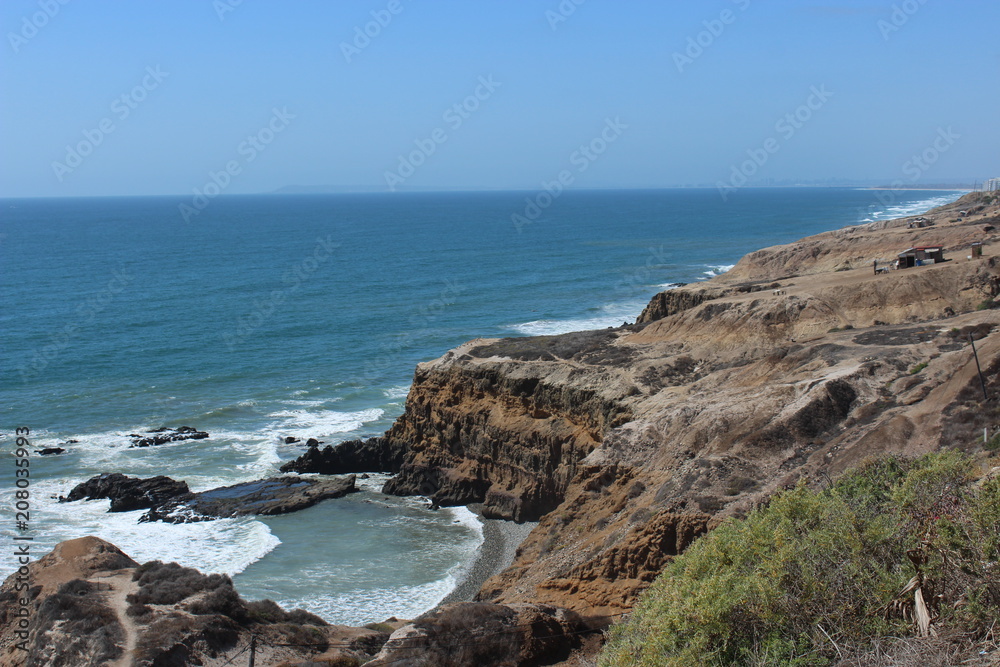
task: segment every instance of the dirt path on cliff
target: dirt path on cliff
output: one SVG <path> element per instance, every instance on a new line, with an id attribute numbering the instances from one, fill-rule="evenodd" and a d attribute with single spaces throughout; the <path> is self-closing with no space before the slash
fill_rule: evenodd
<path id="1" fill-rule="evenodd" d="M 132 572 L 130 570 L 122 573 L 97 579 L 95 583 L 100 583 L 102 588 L 106 585 L 110 586 L 111 590 L 104 593 L 107 603 L 115 612 L 124 632 L 123 651 L 122 657 L 112 663 L 108 663 L 110 667 L 131 667 L 138 637 L 138 631 L 133 621 L 126 613 L 128 605 L 126 597 L 137 589 L 137 585 L 132 579 Z"/>

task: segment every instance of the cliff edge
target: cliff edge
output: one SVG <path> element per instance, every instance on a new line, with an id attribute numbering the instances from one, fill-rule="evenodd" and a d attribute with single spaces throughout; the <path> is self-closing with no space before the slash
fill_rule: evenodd
<path id="1" fill-rule="evenodd" d="M 668 560 L 726 516 L 741 515 L 802 477 L 820 484 L 867 457 L 881 453 L 919 454 L 943 448 L 977 450 L 984 429 L 996 429 L 1000 338 L 994 332 L 1000 318 L 991 301 L 1000 291 L 996 204 L 975 193 L 920 217 L 850 227 L 748 254 L 723 277 L 658 294 L 634 326 L 553 336 L 471 341 L 417 368 L 403 414 L 381 440 L 351 444 L 398 473 L 384 488 L 387 493 L 429 496 L 436 505 L 483 503 L 486 516 L 539 523 L 522 546 L 512 567 L 485 583 L 477 598 L 488 602 L 552 604 L 589 616 L 626 613 Z M 948 262 L 876 273 L 872 265 L 887 267 L 904 249 L 941 244 Z M 332 473 L 352 471 L 316 450 L 286 469 Z M 975 340 L 989 398 L 983 399 L 970 341 Z M 984 244 L 983 256 L 970 259 L 974 242 Z"/>

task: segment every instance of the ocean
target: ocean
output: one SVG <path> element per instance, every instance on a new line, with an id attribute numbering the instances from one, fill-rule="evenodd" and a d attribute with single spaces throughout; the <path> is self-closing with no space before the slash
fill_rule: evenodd
<path id="1" fill-rule="evenodd" d="M 430 512 L 424 499 L 380 495 L 382 475 L 359 481 L 364 491 L 293 514 L 174 525 L 136 523 L 140 512 L 107 514 L 107 500 L 59 504 L 55 499 L 79 482 L 106 471 L 140 476 L 169 475 L 197 491 L 276 474 L 279 464 L 303 453 L 303 444 L 283 444 L 285 435 L 333 443 L 382 434 L 402 412 L 414 367 L 471 338 L 551 334 L 632 323 L 652 295 L 675 284 L 704 280 L 727 270 L 747 251 L 860 222 L 914 214 L 957 199 L 959 192 L 928 191 L 882 192 L 844 188 L 742 189 L 723 202 L 715 190 L 568 191 L 515 224 L 538 194 L 529 192 L 220 196 L 186 222 L 177 208 L 191 197 L 0 199 L 0 352 L 3 447 L 13 452 L 16 427 L 30 427 L 32 450 L 64 444 L 65 455 L 31 457 L 30 526 L 23 532 L 15 526 L 14 457 L 0 484 L 0 534 L 30 536 L 36 558 L 64 539 L 94 534 L 112 542 L 140 562 L 157 559 L 232 575 L 241 594 L 311 611 L 334 623 L 355 624 L 419 615 L 454 589 L 483 540 L 479 519 L 463 507 Z M 130 449 L 127 434 L 182 424 L 210 432 L 209 439 Z M 18 568 L 13 549 L 2 549 L 0 571 L 7 575 Z"/>

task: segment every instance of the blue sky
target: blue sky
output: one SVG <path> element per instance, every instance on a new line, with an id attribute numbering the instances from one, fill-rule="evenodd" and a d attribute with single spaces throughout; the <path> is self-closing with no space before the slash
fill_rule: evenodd
<path id="1" fill-rule="evenodd" d="M 189 194 L 215 179 L 226 193 L 266 192 L 292 185 L 369 189 L 536 188 L 569 170 L 575 187 L 653 187 L 811 182 L 832 179 L 880 182 L 956 182 L 1000 176 L 1000 4 L 992 0 L 856 1 L 724 0 L 693 2 L 581 0 L 189 0 L 116 2 L 97 0 L 4 0 L 0 5 L 4 39 L 0 54 L 0 196 Z"/>

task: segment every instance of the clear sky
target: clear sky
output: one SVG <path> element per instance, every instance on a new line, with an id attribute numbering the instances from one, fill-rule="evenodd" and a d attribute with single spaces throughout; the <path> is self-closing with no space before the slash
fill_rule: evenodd
<path id="1" fill-rule="evenodd" d="M 0 196 L 190 194 L 215 178 L 226 193 L 266 192 L 293 185 L 372 189 L 535 188 L 570 172 L 573 187 L 633 187 L 814 182 L 832 179 L 883 182 L 966 182 L 1000 175 L 1000 4 L 994 0 L 701 0 L 134 0 L 1 0 L 0 16 L 4 37 L 0 61 Z"/>

